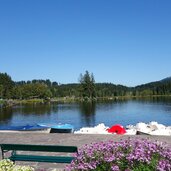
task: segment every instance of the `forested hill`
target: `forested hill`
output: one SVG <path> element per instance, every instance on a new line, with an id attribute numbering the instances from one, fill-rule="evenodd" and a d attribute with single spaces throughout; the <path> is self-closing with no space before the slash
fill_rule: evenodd
<path id="1" fill-rule="evenodd" d="M 171 77 L 167 77 L 167 78 L 161 80 L 161 82 L 170 82 L 171 81 Z"/>
<path id="2" fill-rule="evenodd" d="M 134 87 L 134 93 L 135 95 L 139 95 L 140 92 L 140 95 L 171 95 L 171 77 L 167 77 L 167 78 L 160 80 L 161 81 L 152 82 L 145 84 Z"/>
<path id="3" fill-rule="evenodd" d="M 141 85 L 134 87 L 129 87 L 121 85 L 117 85 L 112 83 L 95 83 L 94 77 L 91 78 L 88 72 L 82 77 L 82 81 L 80 83 L 66 84 L 60 84 L 57 82 L 51 82 L 49 79 L 45 80 L 21 81 L 17 82 L 13 81 L 9 75 L 5 73 L 0 73 L 0 99 L 31 99 L 36 98 L 47 99 L 52 98 L 69 97 L 75 99 L 91 97 L 92 98 L 109 98 L 127 96 L 129 97 L 134 96 L 142 96 L 165 95 L 171 95 L 171 77 L 166 78 L 162 80 Z M 88 78 L 88 82 L 85 80 L 83 80 Z"/>

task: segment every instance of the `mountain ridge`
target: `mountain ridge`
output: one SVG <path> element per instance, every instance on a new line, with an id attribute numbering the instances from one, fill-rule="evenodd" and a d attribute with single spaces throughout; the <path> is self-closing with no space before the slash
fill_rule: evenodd
<path id="1" fill-rule="evenodd" d="M 161 80 L 159 80 L 163 82 L 164 80 L 164 82 L 167 81 L 171 81 L 171 76 L 165 78 Z"/>

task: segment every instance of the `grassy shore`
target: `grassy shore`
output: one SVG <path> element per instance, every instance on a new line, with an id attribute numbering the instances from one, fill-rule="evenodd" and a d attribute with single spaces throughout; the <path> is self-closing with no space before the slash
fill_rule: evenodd
<path id="1" fill-rule="evenodd" d="M 62 103 L 68 103 L 83 102 L 84 100 L 78 97 L 72 97 L 66 96 L 68 97 L 62 97 L 47 99 L 42 99 L 38 98 L 34 99 L 20 99 L 22 100 L 16 99 L 2 99 L 0 100 L 0 104 L 4 106 L 4 107 L 15 106 L 13 105 L 24 104 L 41 103 L 55 103 L 53 102 Z M 98 102 L 99 101 L 117 101 L 137 99 L 138 100 L 147 100 L 161 98 L 167 98 L 171 97 L 170 95 L 165 96 L 163 95 L 157 95 L 153 96 L 125 96 L 107 97 L 99 97 L 92 100 Z M 88 100 L 86 100 L 86 102 L 91 102 L 93 101 L 90 99 Z"/>

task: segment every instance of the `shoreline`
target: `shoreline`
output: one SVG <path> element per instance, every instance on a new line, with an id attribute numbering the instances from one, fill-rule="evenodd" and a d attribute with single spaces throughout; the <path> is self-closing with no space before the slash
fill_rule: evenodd
<path id="1" fill-rule="evenodd" d="M 45 99 L 40 98 L 26 99 L 0 99 L 0 104 L 8 105 L 11 106 L 20 104 L 24 104 L 41 103 L 56 103 L 54 102 L 63 103 L 67 103 L 84 102 L 91 102 L 89 101 L 82 101 L 81 98 L 77 97 L 71 97 L 67 96 L 65 97 L 61 97 Z M 95 102 L 102 101 L 107 101 L 123 100 L 134 99 L 138 99 L 155 98 L 167 98 L 171 97 L 171 95 L 146 95 L 144 96 L 112 96 L 100 97 L 96 97 L 96 98 Z"/>

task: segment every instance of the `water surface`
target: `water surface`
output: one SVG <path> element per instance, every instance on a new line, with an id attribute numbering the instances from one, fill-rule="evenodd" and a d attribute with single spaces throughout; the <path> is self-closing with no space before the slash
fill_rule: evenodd
<path id="1" fill-rule="evenodd" d="M 155 98 L 151 99 L 126 100 L 118 101 L 113 101 L 93 103 L 82 103 L 62 104 L 58 103 L 48 104 L 38 104 L 22 105 L 14 106 L 11 108 L 0 108 L 0 126 L 11 125 L 20 125 L 42 123 L 68 123 L 73 125 L 76 130 L 82 127 L 87 126 L 94 126 L 100 124 L 98 123 L 103 123 L 107 126 L 111 126 L 115 124 L 121 124 L 125 126 L 129 124 L 135 124 L 139 122 L 143 122 L 147 123 L 151 121 L 156 121 L 167 126 L 171 125 L 171 98 Z"/>

